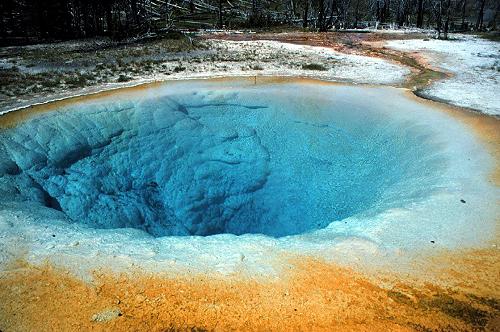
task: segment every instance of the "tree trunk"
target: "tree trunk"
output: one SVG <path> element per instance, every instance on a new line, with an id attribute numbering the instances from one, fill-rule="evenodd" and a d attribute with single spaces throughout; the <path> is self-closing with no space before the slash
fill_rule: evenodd
<path id="1" fill-rule="evenodd" d="M 1 38 L 5 38 L 6 37 L 6 33 L 5 22 L 7 15 L 6 4 L 3 3 L 5 2 L 0 2 L 0 36 Z"/>
<path id="2" fill-rule="evenodd" d="M 324 0 L 319 0 L 319 6 L 318 4 L 319 9 L 318 16 L 318 28 L 320 32 L 322 32 L 326 31 L 324 21 L 325 11 L 324 4 Z"/>
<path id="3" fill-rule="evenodd" d="M 385 21 L 389 22 L 391 20 L 390 13 L 390 4 L 391 6 L 390 0 L 385 0 L 384 2 L 384 6 L 385 10 L 384 15 Z"/>
<path id="4" fill-rule="evenodd" d="M 396 21 L 398 25 L 398 27 L 401 27 L 403 25 L 404 21 L 404 15 L 402 14 L 401 5 L 401 1 L 398 1 L 396 17 Z"/>
<path id="5" fill-rule="evenodd" d="M 105 11 L 107 28 L 108 32 L 107 30 L 109 36 L 113 37 L 114 31 L 113 21 L 112 10 L 112 6 L 110 1 L 107 1 L 105 4 Z"/>
<path id="6" fill-rule="evenodd" d="M 131 6 L 132 16 L 134 24 L 137 25 L 138 23 L 138 13 L 137 0 L 131 0 L 130 2 Z"/>
<path id="7" fill-rule="evenodd" d="M 305 0 L 304 12 L 303 17 L 303 28 L 307 28 L 308 26 L 308 22 L 309 0 Z"/>
<path id="8" fill-rule="evenodd" d="M 448 39 L 449 22 L 450 18 L 450 12 L 451 0 L 448 0 L 445 11 L 445 17 L 444 34 L 444 39 Z"/>
<path id="9" fill-rule="evenodd" d="M 354 26 L 355 30 L 357 28 L 359 19 L 359 6 L 360 0 L 357 0 L 356 2 L 354 18 L 355 19 Z"/>
<path id="10" fill-rule="evenodd" d="M 500 13 L 500 2 L 497 2 L 497 5 L 496 10 L 494 16 L 492 20 L 492 30 L 496 31 L 497 27 L 498 14 Z"/>
<path id="11" fill-rule="evenodd" d="M 418 0 L 417 17 L 417 26 L 418 28 L 422 28 L 423 26 L 423 0 Z"/>
<path id="12" fill-rule="evenodd" d="M 223 0 L 219 0 L 218 17 L 219 15 L 219 28 L 222 29 L 223 27 Z"/>
<path id="13" fill-rule="evenodd" d="M 438 8 L 436 16 L 436 22 L 438 34 L 438 39 L 442 38 L 441 37 L 442 27 L 442 16 L 443 0 L 440 0 L 438 6 Z"/>
<path id="14" fill-rule="evenodd" d="M 337 7 L 336 0 L 332 0 L 330 11 L 330 16 L 328 20 L 325 25 L 325 31 L 331 28 L 333 24 L 333 16 L 336 11 L 338 13 Z"/>
<path id="15" fill-rule="evenodd" d="M 379 22 L 381 21 L 380 8 L 380 4 L 378 0 L 376 2 L 376 21 Z M 378 25 L 379 24 L 375 25 L 378 26 Z"/>
<path id="16" fill-rule="evenodd" d="M 465 16 L 466 6 L 467 0 L 463 0 L 462 9 L 462 16 L 461 29 L 464 30 L 465 30 Z"/>
<path id="17" fill-rule="evenodd" d="M 481 0 L 480 10 L 479 11 L 477 20 L 476 25 L 476 30 L 478 30 L 478 31 L 482 29 L 483 23 L 484 10 L 485 2 L 486 2 L 485 0 Z"/>

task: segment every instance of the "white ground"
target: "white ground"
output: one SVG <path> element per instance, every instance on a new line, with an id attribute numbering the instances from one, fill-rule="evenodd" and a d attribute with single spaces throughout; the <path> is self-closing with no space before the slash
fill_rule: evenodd
<path id="1" fill-rule="evenodd" d="M 393 84 L 402 82 L 410 70 L 396 65 L 382 59 L 364 56 L 340 53 L 329 48 L 293 44 L 274 41 L 215 41 L 213 47 L 222 53 L 243 56 L 251 61 L 255 58 L 255 62 L 248 64 L 234 63 L 218 65 L 214 68 L 208 67 L 206 71 L 220 74 L 220 68 L 225 66 L 228 74 L 245 75 L 252 64 L 262 66 L 262 70 L 255 71 L 251 74 L 313 77 L 333 81 L 372 84 Z M 307 70 L 302 69 L 303 64 L 320 64 L 326 67 L 327 71 Z"/>
<path id="2" fill-rule="evenodd" d="M 401 83 L 410 72 L 407 68 L 401 67 L 382 59 L 365 56 L 345 54 L 326 48 L 291 44 L 274 41 L 233 41 L 213 40 L 207 42 L 213 52 L 201 53 L 194 57 L 188 54 L 170 58 L 165 58 L 163 62 L 156 65 L 152 74 L 134 76 L 130 73 L 124 72 L 134 79 L 125 83 L 105 83 L 77 90 L 71 90 L 50 94 L 45 93 L 34 96 L 16 96 L 12 102 L 0 107 L 0 114 L 22 107 L 77 95 L 82 95 L 95 92 L 156 81 L 201 78 L 225 77 L 230 76 L 285 76 L 317 78 L 330 81 L 346 82 L 360 84 L 378 84 L 389 85 Z M 328 69 L 323 71 L 315 70 L 306 70 L 301 67 L 305 64 L 319 64 Z M 185 71 L 175 72 L 174 68 L 179 66 L 184 67 Z M 19 69 L 23 69 L 22 64 L 18 63 Z"/>
<path id="3" fill-rule="evenodd" d="M 430 64 L 453 74 L 452 78 L 437 82 L 423 92 L 427 95 L 442 100 L 454 105 L 471 108 L 482 112 L 494 115 L 500 115 L 500 43 L 466 35 L 451 35 L 452 40 L 423 39 L 407 40 L 395 40 L 387 42 L 387 47 L 408 52 L 417 52 L 421 54 L 428 60 Z"/>

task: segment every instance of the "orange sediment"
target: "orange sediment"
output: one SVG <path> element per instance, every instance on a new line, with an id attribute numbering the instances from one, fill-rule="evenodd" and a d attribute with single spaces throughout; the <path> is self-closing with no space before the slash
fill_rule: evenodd
<path id="1" fill-rule="evenodd" d="M 291 269 L 277 280 L 265 281 L 238 276 L 213 277 L 195 275 L 171 278 L 145 274 L 121 275 L 99 271 L 95 273 L 93 282 L 86 283 L 66 272 L 46 266 L 38 267 L 26 265 L 0 275 L 0 330 L 5 331 L 65 331 L 88 330 L 127 331 L 214 330 L 220 331 L 235 330 L 272 331 L 336 330 L 371 331 L 456 330 L 466 331 L 482 328 L 494 328 L 499 316 L 498 293 L 482 294 L 481 288 L 463 290 L 455 286 L 453 290 L 429 283 L 425 284 L 388 276 L 392 280 L 383 287 L 376 281 L 350 269 L 303 257 L 291 260 Z M 499 283 L 491 274 L 494 267 L 488 266 L 489 276 L 481 274 L 475 279 L 475 271 L 470 269 L 467 277 L 477 285 L 488 283 L 486 289 Z M 485 256 L 498 258 L 497 253 L 478 253 L 476 261 L 462 262 L 468 268 L 478 268 Z M 111 310 L 118 314 L 106 321 L 97 321 L 97 314 Z M 455 278 L 447 271 L 446 277 Z"/>

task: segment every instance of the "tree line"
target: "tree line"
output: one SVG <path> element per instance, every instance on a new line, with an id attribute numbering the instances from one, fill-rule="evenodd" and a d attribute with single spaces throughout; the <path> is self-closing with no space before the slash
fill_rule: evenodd
<path id="1" fill-rule="evenodd" d="M 145 33 L 167 31 L 176 29 L 223 28 L 266 28 L 286 25 L 321 31 L 333 29 L 344 29 L 387 26 L 402 27 L 434 28 L 446 35 L 448 31 L 495 30 L 500 9 L 500 1 L 496 0 L 45 0 L 1 0 L 0 5 L 0 38 L 5 41 L 55 40 L 101 36 L 109 36 L 117 39 L 140 35 Z"/>

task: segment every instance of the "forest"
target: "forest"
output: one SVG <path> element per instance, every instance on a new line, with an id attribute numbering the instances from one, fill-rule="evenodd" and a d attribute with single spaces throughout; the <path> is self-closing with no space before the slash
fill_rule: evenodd
<path id="1" fill-rule="evenodd" d="M 0 36 L 2 45 L 13 44 L 25 44 L 42 40 L 61 40 L 99 36 L 108 36 L 117 40 L 145 34 L 176 30 L 217 29 L 267 29 L 289 27 L 315 31 L 341 30 L 348 29 L 410 27 L 435 29 L 446 38 L 448 31 L 456 32 L 496 30 L 500 4 L 499 0 L 49 0 L 45 1 L 31 0 L 1 0 L 0 5 Z"/>

